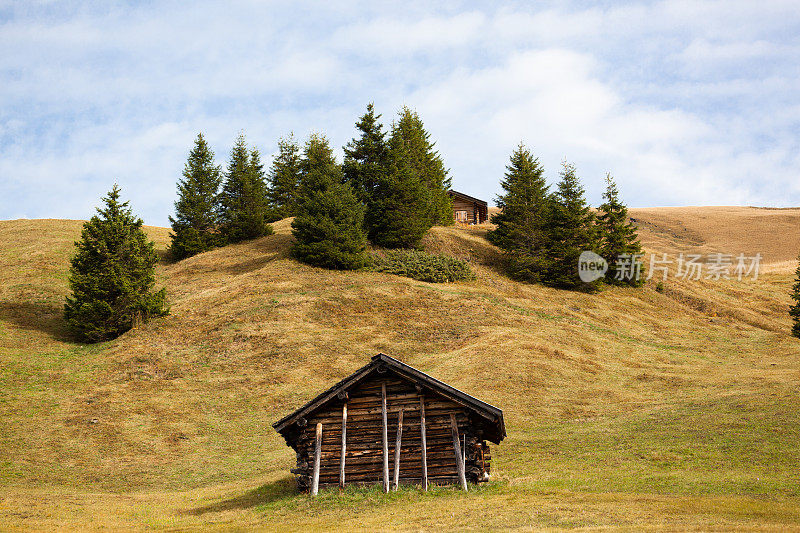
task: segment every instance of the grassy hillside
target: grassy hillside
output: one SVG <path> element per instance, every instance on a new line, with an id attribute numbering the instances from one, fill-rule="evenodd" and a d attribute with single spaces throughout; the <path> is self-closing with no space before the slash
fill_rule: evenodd
<path id="1" fill-rule="evenodd" d="M 287 220 L 277 223 L 275 235 L 159 267 L 159 279 L 168 289 L 173 314 L 106 344 L 82 345 L 69 341 L 60 318 L 69 257 L 81 226 L 80 221 L 0 221 L 0 517 L 4 526 L 22 529 L 83 528 L 295 528 L 432 529 L 441 527 L 743 529 L 800 528 L 800 342 L 787 336 L 791 260 L 800 246 L 800 211 L 745 208 L 635 209 L 647 249 L 660 252 L 701 250 L 765 254 L 768 264 L 758 281 L 667 282 L 664 292 L 616 288 L 591 296 L 512 282 L 496 271 L 497 253 L 483 238 L 486 228 L 435 228 L 426 239 L 426 248 L 470 259 L 477 273 L 477 280 L 440 286 L 374 272 L 342 273 L 302 266 L 287 255 L 291 238 Z M 371 490 L 326 493 L 317 500 L 295 494 L 289 470 L 295 457 L 270 424 L 364 363 L 380 350 L 504 409 L 509 438 L 493 449 L 493 482 L 467 494 L 447 488 L 424 494 L 411 489 L 387 496 Z M 147 228 L 161 251 L 167 246 L 168 229 Z"/>
<path id="2" fill-rule="evenodd" d="M 639 226 L 642 237 L 651 248 L 660 252 L 708 253 L 719 252 L 732 254 L 760 252 L 771 268 L 793 268 L 800 248 L 800 232 L 797 227 L 800 222 L 800 208 L 716 207 L 671 207 L 667 208 L 647 208 L 631 209 L 630 214 Z"/>

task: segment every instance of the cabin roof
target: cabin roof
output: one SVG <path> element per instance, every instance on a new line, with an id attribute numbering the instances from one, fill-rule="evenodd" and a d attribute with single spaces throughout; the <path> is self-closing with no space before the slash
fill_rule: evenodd
<path id="1" fill-rule="evenodd" d="M 484 206 L 488 206 L 487 202 L 454 190 L 449 190 L 448 193 L 451 196 L 460 198 L 464 200 L 474 202 L 480 204 Z"/>
<path id="2" fill-rule="evenodd" d="M 380 353 L 371 358 L 370 362 L 339 382 L 320 394 L 298 409 L 274 423 L 272 428 L 283 434 L 284 430 L 297 420 L 325 405 L 339 394 L 360 382 L 372 374 L 378 372 L 379 367 L 383 366 L 399 375 L 428 388 L 466 407 L 486 419 L 494 428 L 494 438 L 489 439 L 495 442 L 500 442 L 506 435 L 502 410 L 465 393 L 387 355 Z"/>

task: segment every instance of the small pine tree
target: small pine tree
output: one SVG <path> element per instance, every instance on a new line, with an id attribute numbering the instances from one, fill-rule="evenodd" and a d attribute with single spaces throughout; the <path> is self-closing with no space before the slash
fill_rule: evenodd
<path id="1" fill-rule="evenodd" d="M 232 150 L 222 190 L 219 196 L 219 209 L 220 231 L 226 243 L 234 243 L 252 239 L 271 234 L 273 230 L 268 221 L 270 215 L 263 167 L 258 150 L 248 151 L 244 135 L 240 133 Z"/>
<path id="2" fill-rule="evenodd" d="M 643 282 L 643 276 L 635 277 L 632 265 L 625 267 L 621 263 L 630 263 L 632 256 L 642 252 L 635 225 L 629 221 L 627 207 L 621 202 L 616 184 L 609 172 L 606 177 L 607 188 L 603 196 L 605 202 L 599 206 L 599 212 L 597 220 L 601 240 L 600 247 L 600 255 L 608 262 L 609 268 L 605 278 L 607 282 L 614 284 L 640 286 Z"/>
<path id="3" fill-rule="evenodd" d="M 216 209 L 217 195 L 221 181 L 220 167 L 213 162 L 214 155 L 202 134 L 198 134 L 183 171 L 183 178 L 178 183 L 178 199 L 175 203 L 176 217 L 169 217 L 172 229 L 170 246 L 168 252 L 175 261 L 209 250 L 219 243 L 219 235 L 217 229 L 217 214 Z"/>
<path id="4" fill-rule="evenodd" d="M 792 319 L 792 323 L 793 323 L 791 332 L 792 336 L 800 338 L 800 256 L 798 259 L 798 266 L 795 275 L 795 282 L 792 288 L 792 291 L 790 296 L 794 303 L 790 308 L 789 313 Z"/>
<path id="5" fill-rule="evenodd" d="M 543 168 L 538 161 L 521 142 L 511 155 L 505 178 L 501 184 L 506 193 L 497 197 L 496 202 L 502 211 L 492 217 L 492 221 L 498 227 L 488 235 L 489 240 L 504 251 L 509 274 L 516 278 L 531 282 L 541 281 L 542 273 L 546 268 L 543 250 L 547 243 L 547 234 L 550 212 L 550 202 Z"/>
<path id="6" fill-rule="evenodd" d="M 356 123 L 356 127 L 361 136 L 351 140 L 344 148 L 344 158 L 343 167 L 344 181 L 350 183 L 360 200 L 366 205 L 370 203 L 380 180 L 387 170 L 388 148 L 383 127 L 379 120 L 382 115 L 374 113 L 374 105 L 369 103 L 365 114 Z"/>
<path id="7" fill-rule="evenodd" d="M 449 172 L 445 167 L 442 159 L 417 113 L 404 106 L 399 113 L 399 118 L 392 128 L 390 142 L 392 149 L 397 150 L 398 145 L 402 145 L 408 167 L 429 190 L 427 197 L 429 205 L 427 214 L 430 220 L 430 225 L 452 225 L 454 221 L 452 207 L 452 202 L 448 194 L 451 184 L 451 180 L 448 176 Z"/>
<path id="8" fill-rule="evenodd" d="M 327 268 L 348 270 L 362 268 L 366 263 L 366 236 L 363 228 L 364 208 L 348 183 L 344 183 L 341 168 L 336 162 L 326 137 L 314 134 L 307 141 L 300 166 L 302 171 L 298 197 L 297 215 L 292 222 L 292 232 L 296 240 L 292 251 L 299 260 L 312 265 Z"/>
<path id="9" fill-rule="evenodd" d="M 274 158 L 268 174 L 268 195 L 270 206 L 272 210 L 272 220 L 278 220 L 283 218 L 295 216 L 297 211 L 297 192 L 301 175 L 300 163 L 301 163 L 300 149 L 292 133 L 289 136 L 278 141 L 278 152 Z"/>
<path id="10" fill-rule="evenodd" d="M 344 181 L 341 167 L 336 162 L 333 151 L 326 137 L 322 134 L 312 133 L 305 144 L 300 162 L 300 182 L 297 189 L 298 209 L 317 192 L 327 188 L 334 183 L 343 183 Z"/>
<path id="11" fill-rule="evenodd" d="M 585 193 L 576 174 L 574 165 L 564 162 L 556 192 L 552 196 L 552 209 L 548 226 L 547 242 L 544 248 L 543 258 L 546 266 L 546 272 L 543 279 L 546 284 L 556 287 L 569 289 L 596 290 L 600 280 L 588 284 L 581 281 L 579 276 L 578 263 L 579 256 L 584 251 L 598 249 L 598 236 L 595 224 L 595 217 L 585 199 Z"/>
<path id="12" fill-rule="evenodd" d="M 260 152 L 255 148 L 250 151 L 250 158 L 248 168 L 248 172 L 251 194 L 248 205 L 248 211 L 251 217 L 253 229 L 251 231 L 252 238 L 273 234 L 273 227 L 268 223 L 272 216 L 269 201 L 266 177 L 263 164 L 261 161 Z"/>
<path id="13" fill-rule="evenodd" d="M 66 299 L 64 315 L 70 330 L 80 341 L 95 342 L 113 339 L 148 319 L 168 314 L 165 289 L 154 291 L 155 279 L 155 266 L 158 260 L 153 242 L 148 239 L 142 228 L 142 220 L 133 216 L 128 202 L 119 203 L 120 189 L 116 184 L 104 199 L 105 207 L 84 224 L 80 241 L 76 242 L 77 254 L 72 258 L 68 281 L 71 293 Z"/>

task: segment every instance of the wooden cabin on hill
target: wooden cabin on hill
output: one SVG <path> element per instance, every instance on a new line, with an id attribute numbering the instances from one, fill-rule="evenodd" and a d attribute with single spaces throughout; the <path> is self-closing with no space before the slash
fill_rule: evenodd
<path id="1" fill-rule="evenodd" d="M 487 202 L 450 189 L 448 193 L 452 201 L 454 217 L 455 223 L 470 224 L 480 224 L 488 220 L 488 206 Z"/>
<path id="2" fill-rule="evenodd" d="M 467 491 L 467 482 L 476 483 L 489 480 L 491 454 L 486 441 L 499 444 L 506 435 L 502 411 L 384 354 L 377 354 L 369 363 L 272 425 L 296 453 L 297 465 L 292 471 L 296 475 L 299 489 L 316 494 L 319 486 L 383 483 L 384 492 L 401 484 L 421 484 L 427 491 L 428 483 L 441 484 L 459 483 Z"/>

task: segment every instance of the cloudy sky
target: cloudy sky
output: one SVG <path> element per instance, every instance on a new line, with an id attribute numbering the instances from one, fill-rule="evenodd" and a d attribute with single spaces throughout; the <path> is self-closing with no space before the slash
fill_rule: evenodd
<path id="1" fill-rule="evenodd" d="M 796 1 L 726 1 L 451 3 L 437 10 L 428 3 L 371 2 L 41 2 L 0 2 L 0 218 L 87 218 L 115 180 L 147 224 L 166 225 L 175 197 L 175 185 L 197 132 L 205 133 L 222 164 L 239 130 L 270 159 L 278 138 L 292 131 L 303 140 L 311 130 L 324 132 L 338 151 L 354 134 L 353 124 L 371 100 L 388 124 L 403 104 L 417 109 L 444 157 L 457 190 L 492 200 L 511 150 L 523 140 L 541 160 L 551 181 L 556 181 L 562 159 L 576 164 L 591 203 L 599 203 L 605 172 L 612 172 L 630 206 L 697 205 L 800 205 L 800 11 Z"/>

